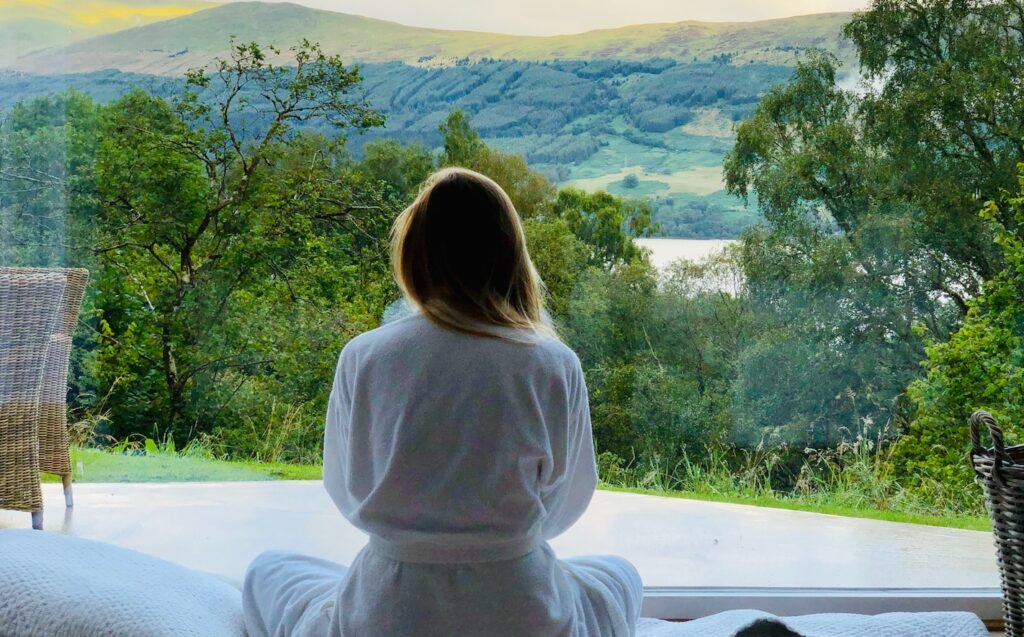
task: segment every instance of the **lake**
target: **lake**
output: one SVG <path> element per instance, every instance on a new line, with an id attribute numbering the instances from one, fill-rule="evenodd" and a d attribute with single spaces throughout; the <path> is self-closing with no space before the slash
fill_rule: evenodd
<path id="1" fill-rule="evenodd" d="M 737 240 L 657 238 L 643 238 L 635 241 L 642 246 L 651 250 L 651 262 L 661 271 L 673 262 L 682 259 L 694 261 L 699 261 L 712 255 L 719 253 L 731 244 L 736 243 Z"/>

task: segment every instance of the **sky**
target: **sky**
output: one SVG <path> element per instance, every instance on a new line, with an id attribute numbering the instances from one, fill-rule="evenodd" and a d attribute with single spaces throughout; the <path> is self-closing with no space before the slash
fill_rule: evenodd
<path id="1" fill-rule="evenodd" d="M 291 0 L 307 6 L 389 20 L 408 25 L 449 29 L 461 29 L 530 35 L 547 35 L 575 33 L 602 28 L 611 28 L 633 24 L 690 20 L 719 21 L 742 21 L 766 19 L 808 14 L 862 9 L 868 4 L 868 0 L 433 0 Z"/>

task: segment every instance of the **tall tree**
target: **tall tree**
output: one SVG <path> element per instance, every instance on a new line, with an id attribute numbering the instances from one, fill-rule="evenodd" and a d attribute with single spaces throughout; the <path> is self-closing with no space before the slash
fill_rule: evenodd
<path id="1" fill-rule="evenodd" d="M 357 93 L 360 73 L 307 41 L 293 48 L 294 67 L 281 67 L 267 61 L 267 50 L 254 43 L 234 44 L 229 59 L 216 61 L 212 72 L 190 71 L 185 92 L 171 104 L 136 90 L 108 107 L 99 150 L 99 189 L 103 243 L 95 249 L 105 269 L 100 286 L 107 303 L 108 375 L 124 374 L 125 391 L 132 391 L 130 382 L 142 382 L 152 391 L 151 374 L 158 369 L 163 385 L 159 400 L 136 417 L 183 436 L 205 428 L 216 414 L 202 414 L 191 401 L 203 379 L 219 378 L 231 370 L 252 371 L 273 365 L 253 344 L 254 335 L 230 339 L 230 326 L 248 302 L 266 295 L 253 293 L 272 280 L 297 304 L 302 297 L 290 275 L 291 266 L 317 250 L 324 227 L 347 223 L 356 238 L 382 210 L 378 201 L 352 190 L 345 181 L 340 143 L 345 130 L 378 126 L 383 120 Z M 327 124 L 337 132 L 335 142 L 310 144 L 293 127 L 312 121 Z M 118 357 L 142 359 L 134 372 L 117 363 Z"/>
<path id="2" fill-rule="evenodd" d="M 759 104 L 753 118 L 738 126 L 736 145 L 725 163 L 727 187 L 737 195 L 755 194 L 766 223 L 746 234 L 743 256 L 751 294 L 770 327 L 746 356 L 738 394 L 738 412 L 750 427 L 787 426 L 806 442 L 835 440 L 829 429 L 856 433 L 867 423 L 901 431 L 915 415 L 904 389 L 919 373 L 919 362 L 924 356 L 924 335 L 941 342 L 957 329 L 982 281 L 1001 270 L 1002 256 L 991 246 L 991 231 L 975 214 L 982 202 L 1013 186 L 1016 163 L 1024 159 L 1024 121 L 1019 83 L 1013 81 L 1024 63 L 1021 46 L 1022 14 L 1018 0 L 876 0 L 844 29 L 857 49 L 864 81 L 853 90 L 840 84 L 834 57 L 814 53 L 801 60 L 791 81 L 771 91 Z M 997 204 L 1002 222 L 1013 224 L 1001 204 Z M 767 368 L 781 370 L 773 377 L 763 375 Z"/>

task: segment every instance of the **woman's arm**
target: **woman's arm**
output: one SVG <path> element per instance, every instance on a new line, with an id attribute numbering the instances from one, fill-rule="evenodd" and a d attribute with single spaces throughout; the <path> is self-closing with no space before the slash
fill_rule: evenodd
<path id="1" fill-rule="evenodd" d="M 556 537 L 572 526 L 582 515 L 590 503 L 597 484 L 597 475 L 588 394 L 582 370 L 577 360 L 569 385 L 570 390 L 568 431 L 566 436 L 552 436 L 553 442 L 560 439 L 565 441 L 564 447 L 551 449 L 555 467 L 551 474 L 551 484 L 546 488 L 542 488 L 542 498 L 547 514 L 543 524 L 543 534 L 546 540 Z"/>
<path id="2" fill-rule="evenodd" d="M 350 492 L 348 458 L 349 454 L 348 435 L 350 407 L 350 401 L 344 367 L 345 358 L 343 350 L 336 368 L 335 376 L 326 414 L 323 459 L 323 482 L 326 490 L 342 514 L 348 517 L 357 504 Z"/>

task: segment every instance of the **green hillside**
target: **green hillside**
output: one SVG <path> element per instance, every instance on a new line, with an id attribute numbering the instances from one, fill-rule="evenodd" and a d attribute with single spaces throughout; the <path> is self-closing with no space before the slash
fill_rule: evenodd
<path id="1" fill-rule="evenodd" d="M 201 0 L 76 0 L 72 2 L 42 2 L 26 0 L 0 0 L 0 66 L 6 66 L 27 53 L 53 47 L 63 47 L 80 40 L 178 17 L 217 5 Z"/>
<path id="2" fill-rule="evenodd" d="M 829 49 L 847 61 L 853 52 L 838 33 L 850 14 L 825 14 L 749 23 L 681 23 L 641 25 L 562 36 L 542 37 L 417 28 L 380 20 L 281 3 L 246 3 L 224 4 L 183 16 L 24 55 L 8 73 L 0 74 L 0 112 L 19 100 L 72 87 L 106 101 L 136 86 L 155 93 L 174 90 L 173 85 L 187 68 L 204 66 L 228 52 L 229 36 L 287 47 L 305 38 L 319 43 L 328 51 L 361 63 L 368 98 L 388 117 L 387 126 L 351 143 L 356 153 L 366 140 L 384 136 L 436 148 L 440 142 L 436 127 L 454 105 L 465 111 L 489 145 L 520 154 L 557 183 L 650 199 L 667 234 L 682 237 L 731 237 L 756 220 L 755 212 L 723 192 L 721 160 L 732 144 L 732 124 L 748 116 L 761 96 L 772 86 L 788 79 L 797 53 L 810 47 Z M 0 0 L 6 2 L 29 6 L 29 0 Z"/>
<path id="3" fill-rule="evenodd" d="M 398 61 L 425 66 L 451 65 L 465 58 L 476 60 L 486 58 L 535 60 L 612 58 L 632 60 L 665 57 L 677 60 L 705 60 L 725 54 L 734 62 L 791 63 L 795 51 L 813 47 L 829 49 L 849 59 L 851 47 L 839 39 L 839 29 L 850 14 L 822 14 L 758 22 L 732 23 L 686 22 L 632 26 L 573 35 L 540 37 L 406 27 L 396 23 L 282 3 L 234 3 L 80 42 L 61 49 L 29 54 L 16 62 L 17 69 L 35 72 L 84 72 L 107 68 L 172 76 L 192 67 L 203 65 L 225 52 L 228 35 L 286 46 L 305 38 L 321 43 L 327 51 L 341 54 L 346 61 Z"/>
<path id="4" fill-rule="evenodd" d="M 748 116 L 764 91 L 790 77 L 792 67 L 754 63 L 737 65 L 721 62 L 679 62 L 662 58 L 645 61 L 608 60 L 531 62 L 519 61 L 486 61 L 431 68 L 395 62 L 362 64 L 363 86 L 372 104 L 387 115 L 387 126 L 351 140 L 352 150 L 358 153 L 364 142 L 384 136 L 437 149 L 441 142 L 437 126 L 454 105 L 465 111 L 484 139 L 493 146 L 525 156 L 531 165 L 561 185 L 575 185 L 588 190 L 606 190 L 622 196 L 649 198 L 667 234 L 683 237 L 731 237 L 756 220 L 755 212 L 724 192 L 721 175 L 722 158 L 731 146 L 733 123 Z M 0 73 L 0 114 L 19 100 L 74 88 L 105 102 L 136 86 L 167 97 L 178 92 L 180 79 L 107 70 L 83 74 L 41 75 L 14 72 Z"/>

